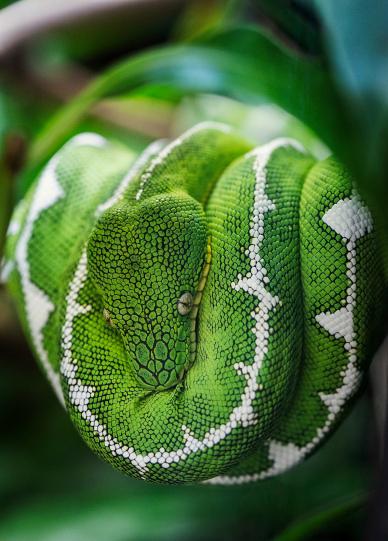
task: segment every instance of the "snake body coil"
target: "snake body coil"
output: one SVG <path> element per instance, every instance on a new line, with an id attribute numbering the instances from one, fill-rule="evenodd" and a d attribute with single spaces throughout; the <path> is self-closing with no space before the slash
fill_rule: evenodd
<path id="1" fill-rule="evenodd" d="M 204 122 L 169 144 L 157 141 L 134 162 L 131 152 L 94 134 L 79 134 L 52 158 L 25 199 L 17 207 L 9 230 L 4 271 L 35 353 L 54 388 L 89 447 L 126 474 L 158 482 L 178 483 L 208 480 L 212 482 L 235 483 L 261 479 L 281 473 L 309 455 L 337 425 L 358 389 L 378 342 L 384 282 L 371 214 L 359 197 L 345 169 L 332 158 L 317 163 L 296 141 L 278 139 L 256 149 L 224 125 Z"/>

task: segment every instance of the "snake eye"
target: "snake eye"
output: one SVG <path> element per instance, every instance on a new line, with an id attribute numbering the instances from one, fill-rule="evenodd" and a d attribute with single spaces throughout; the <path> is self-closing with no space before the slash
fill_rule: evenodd
<path id="1" fill-rule="evenodd" d="M 110 313 L 109 312 L 105 307 L 103 310 L 103 316 L 105 320 L 108 324 L 109 326 L 113 327 L 113 324 Z"/>
<path id="2" fill-rule="evenodd" d="M 180 315 L 186 315 L 191 311 L 193 304 L 193 297 L 191 293 L 187 292 L 183 294 L 182 294 L 180 298 L 178 299 L 177 304 L 177 309 Z"/>

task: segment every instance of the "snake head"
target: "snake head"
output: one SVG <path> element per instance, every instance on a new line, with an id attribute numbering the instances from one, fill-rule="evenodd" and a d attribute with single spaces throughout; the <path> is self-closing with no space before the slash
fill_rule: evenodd
<path id="1" fill-rule="evenodd" d="M 192 362 L 195 355 L 195 321 L 197 310 L 195 301 L 204 263 L 207 241 L 207 225 L 203 209 L 197 201 L 183 193 L 170 193 L 153 196 L 135 204 L 123 203 L 106 211 L 95 226 L 88 243 L 88 270 L 102 299 L 104 308 L 101 315 L 120 334 L 137 379 L 145 388 L 163 390 L 176 385 Z"/>

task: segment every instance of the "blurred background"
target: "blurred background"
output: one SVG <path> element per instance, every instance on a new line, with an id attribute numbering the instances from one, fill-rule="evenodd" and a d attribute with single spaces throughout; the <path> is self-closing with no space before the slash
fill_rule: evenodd
<path id="1" fill-rule="evenodd" d="M 259 144 L 280 135 L 298 138 L 319 159 L 334 151 L 355 172 L 360 191 L 375 210 L 376 221 L 385 229 L 387 193 L 388 7 L 377 1 L 240 0 L 86 0 L 80 1 L 27 0 L 12 2 L 0 0 L 0 251 L 10 213 L 52 153 L 75 132 L 91 130 L 124 142 L 138 154 L 152 139 L 175 136 L 201 120 L 219 120 L 231 124 Z M 385 351 L 379 354 L 364 393 L 349 416 L 326 445 L 308 461 L 276 479 L 245 486 L 156 487 L 126 478 L 95 457 L 84 445 L 37 366 L 24 339 L 11 302 L 4 288 L 0 288 L 0 414 L 2 430 L 0 441 L 0 540 L 9 541 L 252 540 L 363 540 L 374 541 L 388 539 L 387 461 L 384 452 L 387 376 Z"/>

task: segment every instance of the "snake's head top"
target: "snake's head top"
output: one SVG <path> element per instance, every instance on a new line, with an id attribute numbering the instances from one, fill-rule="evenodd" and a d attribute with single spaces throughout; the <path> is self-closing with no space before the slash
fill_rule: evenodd
<path id="1" fill-rule="evenodd" d="M 88 245 L 88 270 L 102 299 L 104 308 L 101 315 L 120 335 L 138 381 L 148 389 L 166 389 L 175 385 L 181 378 L 195 357 L 195 322 L 197 310 L 198 289 L 206 258 L 207 236 L 206 220 L 201 205 L 192 198 L 182 193 L 171 193 L 150 197 L 134 205 L 124 204 L 110 209 L 101 217 L 91 235 Z"/>

